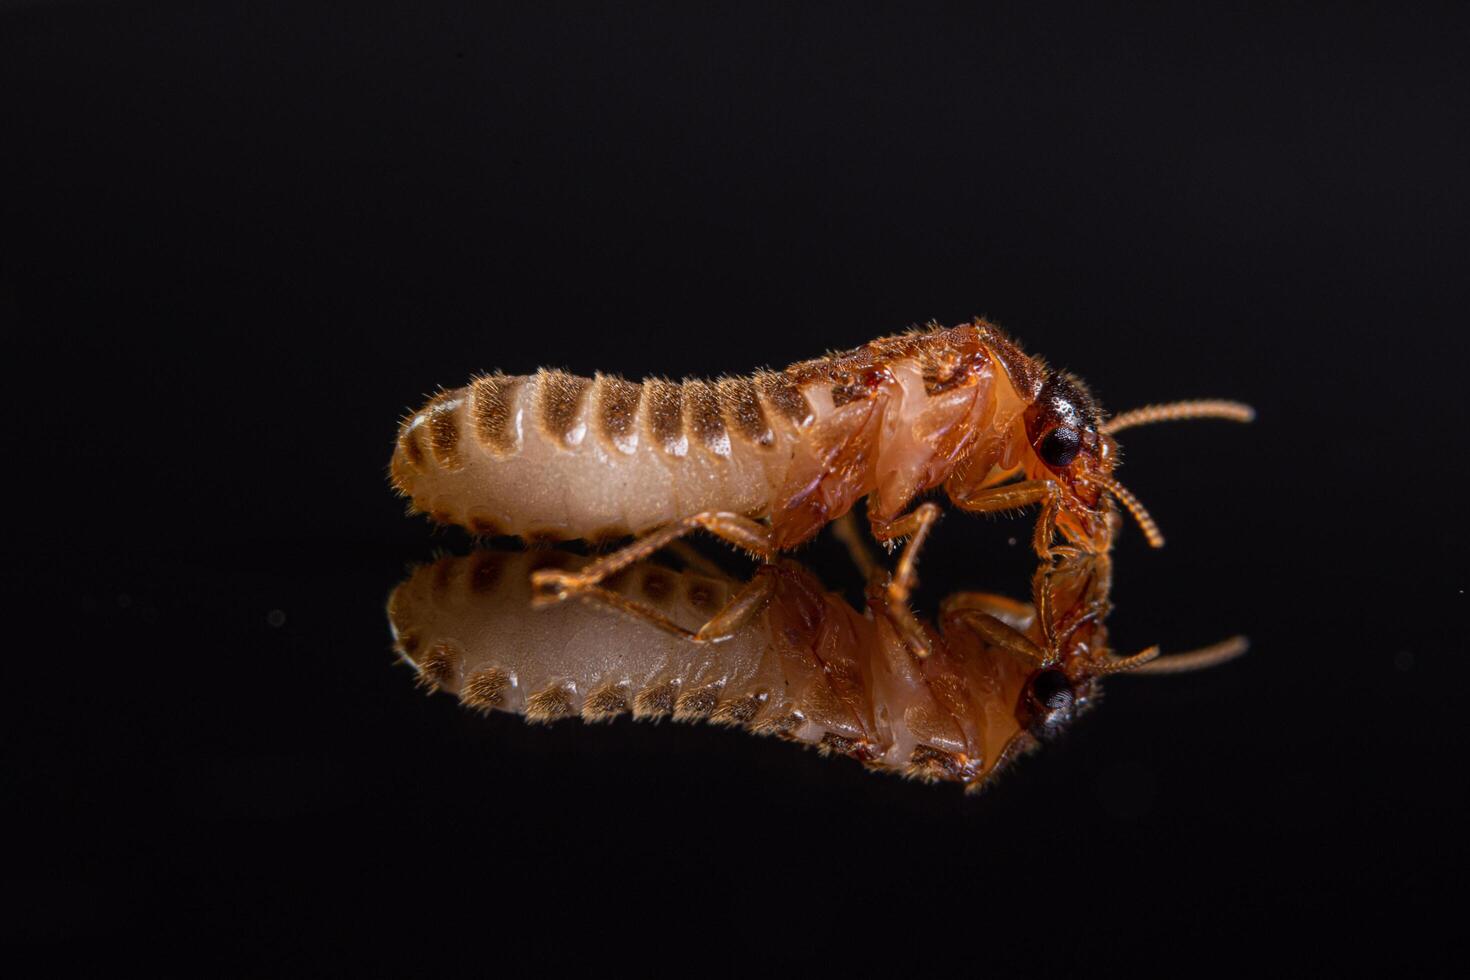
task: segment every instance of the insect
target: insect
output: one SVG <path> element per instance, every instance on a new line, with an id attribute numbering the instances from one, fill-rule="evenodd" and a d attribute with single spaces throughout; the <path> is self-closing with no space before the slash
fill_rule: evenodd
<path id="1" fill-rule="evenodd" d="M 887 588 L 895 608 L 908 600 L 920 545 L 941 512 L 931 501 L 909 509 L 918 494 L 942 485 L 951 503 L 966 511 L 993 512 L 1041 504 L 1033 541 L 1037 553 L 1051 560 L 1072 549 L 1101 554 L 1112 546 L 1114 498 L 1132 514 L 1153 546 L 1164 540 L 1146 510 L 1112 475 L 1118 458 L 1116 432 L 1145 423 L 1188 418 L 1252 419 L 1250 407 L 1228 401 L 1191 401 L 1147 407 L 1105 419 L 1082 381 L 1027 354 L 993 325 L 979 320 L 947 329 L 934 325 L 777 370 L 711 381 L 649 379 L 640 384 L 604 374 L 588 379 L 548 369 L 531 376 L 488 375 L 436 396 L 401 425 L 390 467 L 392 483 L 418 510 L 486 537 L 509 535 L 546 540 L 636 538 L 576 572 L 548 569 L 537 573 L 537 602 L 571 597 L 699 527 L 767 562 L 803 543 L 866 496 L 871 534 L 884 544 L 909 539 Z M 769 597 L 772 580 L 759 576 L 692 636 L 698 642 L 722 640 Z M 909 640 L 921 652 L 926 638 L 907 616 Z"/>
<path id="2" fill-rule="evenodd" d="M 1052 622 L 1044 629 L 1034 606 L 987 593 L 959 593 L 944 600 L 939 629 L 926 626 L 932 653 L 919 658 L 903 640 L 903 621 L 894 617 L 881 572 L 869 585 L 865 616 L 791 559 L 763 565 L 755 574 L 772 582 L 770 600 L 723 643 L 691 648 L 685 639 L 743 588 L 726 577 L 640 562 L 583 594 L 584 602 L 531 610 L 529 572 L 551 567 L 574 572 L 586 559 L 553 550 L 510 552 L 483 551 L 421 567 L 392 593 L 388 608 L 396 649 L 430 688 L 456 694 L 469 708 L 512 712 L 539 723 L 575 716 L 598 722 L 622 715 L 731 724 L 855 758 L 872 769 L 981 789 L 1013 760 L 1064 731 L 1076 716 L 1097 702 L 1100 680 L 1113 673 L 1178 671 L 1220 663 L 1245 649 L 1241 637 L 1188 655 L 1157 658 L 1157 647 L 1123 659 L 1109 653 L 1105 623 L 1111 578 L 1108 556 L 1074 555 L 1035 580 L 1048 583 Z M 630 615 L 610 618 L 597 604 Z"/>

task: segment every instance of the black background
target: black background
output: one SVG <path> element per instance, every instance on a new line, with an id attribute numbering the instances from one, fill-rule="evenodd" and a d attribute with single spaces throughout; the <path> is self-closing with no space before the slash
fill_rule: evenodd
<path id="1" fill-rule="evenodd" d="M 976 971 L 1009 952 L 1040 969 L 1172 939 L 1262 960 L 1268 932 L 1311 961 L 1381 952 L 1444 955 L 1455 939 L 1431 926 L 1443 889 L 1463 890 L 1463 526 L 1468 16 L 1448 5 L 1361 13 L 1339 5 L 1124 10 L 828 7 L 651 9 L 300 1 L 293 3 L 20 3 L 0 13 L 1 313 L 12 383 L 5 458 L 13 492 L 11 731 L 4 748 L 6 809 L 20 821 L 3 866 L 7 929 L 42 938 L 167 928 L 273 959 L 334 927 L 456 948 L 489 964 L 516 949 L 552 966 L 592 939 L 616 962 L 770 970 L 778 943 L 904 951 L 914 968 L 957 954 Z M 1191 396 L 1237 397 L 1259 407 L 1253 428 L 1204 423 L 1131 432 L 1125 480 L 1153 509 L 1171 543 L 1151 553 L 1131 528 L 1120 543 L 1113 634 L 1120 647 L 1182 649 L 1244 631 L 1255 649 L 1234 665 L 1175 679 L 1119 679 L 1079 729 L 978 798 L 865 773 L 858 766 L 724 729 L 666 725 L 531 728 L 423 695 L 391 654 L 382 602 L 410 564 L 468 543 L 404 515 L 384 476 L 396 420 L 431 391 L 487 369 L 708 375 L 782 364 L 934 318 L 949 323 L 984 313 L 1092 384 L 1110 409 Z M 1028 521 L 949 514 L 926 554 L 921 610 L 955 588 L 1026 592 Z M 821 541 L 805 555 L 837 588 L 853 585 L 834 546 Z M 690 934 L 705 947 L 691 959 L 672 952 Z"/>

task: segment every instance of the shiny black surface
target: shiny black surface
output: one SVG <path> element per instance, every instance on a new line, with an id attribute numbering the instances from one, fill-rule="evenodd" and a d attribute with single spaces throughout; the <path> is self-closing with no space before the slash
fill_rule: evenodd
<path id="1" fill-rule="evenodd" d="M 248 964 L 342 926 L 458 948 L 574 951 L 602 925 L 717 937 L 730 953 L 769 931 L 857 949 L 963 940 L 976 969 L 1015 950 L 1043 919 L 1048 962 L 1085 968 L 1126 947 L 1253 951 L 1279 929 L 1293 958 L 1334 963 L 1364 921 L 1385 946 L 1444 956 L 1435 891 L 1461 888 L 1465 630 L 1463 456 L 1442 451 L 1465 431 L 1466 15 L 1449 9 L 1218 12 L 907 14 L 846 9 L 667 13 L 429 3 L 333 5 L 26 3 L 0 12 L 0 311 L 13 381 L 7 438 L 13 629 L 5 750 L 4 928 L 29 937 L 136 934 L 167 927 L 224 942 Z M 409 564 L 466 542 L 405 517 L 385 478 L 396 420 L 428 392 L 487 369 L 713 375 L 796 360 L 933 318 L 946 323 L 989 315 L 1054 364 L 1078 372 L 1109 410 L 1198 395 L 1243 399 L 1260 410 L 1253 427 L 1206 421 L 1125 432 L 1122 480 L 1149 505 L 1170 543 L 1155 553 L 1127 526 L 1118 550 L 1112 635 L 1125 655 L 1156 642 L 1175 652 L 1243 631 L 1255 644 L 1246 659 L 1196 676 L 1110 680 L 1103 704 L 981 798 L 867 774 L 854 764 L 710 726 L 528 726 L 424 696 L 391 654 L 382 603 Z M 947 514 L 924 553 L 921 613 L 958 588 L 1026 594 L 1031 520 Z M 838 546 L 823 538 L 802 555 L 836 587 L 856 586 Z"/>

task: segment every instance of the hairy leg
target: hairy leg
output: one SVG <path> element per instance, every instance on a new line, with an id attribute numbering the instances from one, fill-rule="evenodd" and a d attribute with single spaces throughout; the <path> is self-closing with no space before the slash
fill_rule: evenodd
<path id="1" fill-rule="evenodd" d="M 765 561 L 773 560 L 775 553 L 768 527 L 742 515 L 725 512 L 705 512 L 659 528 L 573 572 L 555 569 L 537 570 L 532 576 L 534 600 L 539 604 L 558 601 L 586 588 L 595 585 L 616 572 L 649 556 L 694 530 L 701 528 Z"/>
<path id="2" fill-rule="evenodd" d="M 1056 519 L 1060 503 L 1060 487 L 1052 480 L 1027 480 L 978 490 L 963 496 L 950 495 L 952 500 L 961 509 L 972 512 L 994 512 L 1011 510 L 1037 503 L 1042 504 L 1041 513 L 1033 535 L 1033 547 L 1040 558 L 1051 559 L 1070 552 L 1074 549 L 1053 546 Z"/>
<path id="3" fill-rule="evenodd" d="M 658 529 L 574 572 L 545 568 L 532 573 L 532 604 L 539 607 L 576 597 L 604 605 L 696 642 L 717 642 L 733 634 L 763 608 L 774 587 L 774 579 L 762 569 L 716 615 L 695 633 L 677 626 L 659 612 L 600 586 L 602 580 L 670 544 L 699 527 L 769 563 L 776 556 L 767 526 L 742 515 L 725 512 L 705 512 Z"/>
<path id="4" fill-rule="evenodd" d="M 941 604 L 941 620 L 963 611 L 971 611 L 988 615 L 1017 630 L 1024 632 L 1036 621 L 1037 612 L 1033 604 L 998 594 L 982 592 L 959 592 L 946 597 Z"/>
<path id="5" fill-rule="evenodd" d="M 932 502 L 926 502 L 908 514 L 891 522 L 880 522 L 870 519 L 874 537 L 885 543 L 907 536 L 896 567 L 885 588 L 885 596 L 889 610 L 897 622 L 910 649 L 921 657 L 930 654 L 930 642 L 922 626 L 909 608 L 909 598 L 917 582 L 916 566 L 919 552 L 931 529 L 940 516 L 940 508 Z"/>
<path id="6" fill-rule="evenodd" d="M 775 589 L 775 578 L 771 566 L 762 566 L 751 580 L 743 585 L 727 602 L 723 608 L 697 630 L 691 630 L 676 623 L 662 612 L 646 604 L 600 585 L 584 586 L 568 596 L 603 607 L 694 643 L 717 643 L 730 638 L 764 608 Z"/>
<path id="7" fill-rule="evenodd" d="M 1058 661 L 1056 655 L 1040 647 L 1018 630 L 990 613 L 961 604 L 945 613 L 942 621 L 945 633 L 957 628 L 970 628 L 989 644 L 1008 650 L 1037 668 L 1051 667 Z"/>
<path id="8" fill-rule="evenodd" d="M 833 535 L 844 545 L 850 557 L 868 584 L 872 584 L 882 579 L 886 574 L 868 545 L 853 513 L 849 510 L 831 524 Z"/>

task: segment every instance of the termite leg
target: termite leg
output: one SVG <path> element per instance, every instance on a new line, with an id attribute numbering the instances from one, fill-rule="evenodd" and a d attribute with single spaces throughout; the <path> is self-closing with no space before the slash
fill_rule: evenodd
<path id="1" fill-rule="evenodd" d="M 1053 582 L 1054 576 L 1070 571 L 1067 564 L 1041 564 L 1034 573 L 1032 587 L 1033 601 L 1043 632 L 1044 641 L 1048 649 L 1059 649 L 1059 637 L 1067 635 L 1087 621 L 1100 619 L 1105 616 L 1110 608 L 1111 571 L 1109 563 L 1089 561 L 1086 566 L 1088 578 L 1080 601 L 1068 603 L 1070 608 L 1061 616 L 1057 616 Z"/>
<path id="2" fill-rule="evenodd" d="M 926 502 L 908 514 L 890 523 L 873 523 L 873 532 L 876 539 L 884 543 L 903 537 L 908 537 L 889 585 L 890 597 L 905 602 L 908 594 L 917 583 L 916 565 L 919 552 L 932 527 L 940 517 L 940 508 L 932 502 Z"/>
<path id="3" fill-rule="evenodd" d="M 930 654 L 930 644 L 923 628 L 908 606 L 909 596 L 917 583 L 916 565 L 919 552 L 932 527 L 940 516 L 939 506 L 927 501 L 908 514 L 892 522 L 881 523 L 870 519 L 875 539 L 885 543 L 901 537 L 908 537 L 895 569 L 886 586 L 886 596 L 890 611 L 896 618 L 911 649 L 921 657 Z"/>
<path id="4" fill-rule="evenodd" d="M 620 570 L 645 558 L 693 530 L 702 527 L 724 540 L 768 562 L 774 558 L 775 550 L 770 541 L 770 529 L 758 522 L 738 514 L 726 512 L 705 512 L 662 527 L 574 572 L 555 569 L 541 569 L 532 573 L 533 603 L 539 605 L 559 601 L 596 584 Z"/>
<path id="5" fill-rule="evenodd" d="M 574 572 L 555 569 L 542 569 L 532 573 L 532 605 L 541 606 L 582 595 L 637 617 L 696 642 L 717 642 L 728 637 L 763 608 L 775 586 L 769 574 L 759 574 L 733 597 L 728 604 L 696 633 L 678 628 L 669 630 L 670 621 L 659 613 L 598 586 L 601 581 L 627 566 L 643 559 L 700 526 L 721 538 L 769 562 L 775 555 L 767 526 L 741 515 L 725 512 L 706 512 L 663 527 Z"/>
<path id="6" fill-rule="evenodd" d="M 1033 545 L 1039 556 L 1050 559 L 1064 552 L 1052 546 L 1055 533 L 1055 523 L 1060 503 L 1059 488 L 1055 482 L 1047 480 L 1029 480 L 978 490 L 966 496 L 952 498 L 954 503 L 963 510 L 974 512 L 989 512 L 1004 511 L 1039 503 L 1043 506 L 1033 537 Z"/>
<path id="7" fill-rule="evenodd" d="M 849 510 L 831 524 L 834 536 L 845 546 L 851 559 L 869 585 L 881 580 L 885 573 L 870 549 L 853 513 Z"/>
<path id="8" fill-rule="evenodd" d="M 981 633 L 988 638 L 1032 660 L 1042 648 L 1030 642 L 1022 632 L 1033 624 L 1041 626 L 1044 650 L 1055 651 L 1059 649 L 1059 636 L 1068 634 L 1087 619 L 1097 618 L 1106 612 L 1107 594 L 1095 595 L 1095 587 L 1090 589 L 1093 595 L 1059 621 L 1056 616 L 1052 577 L 1056 570 L 1054 566 L 1041 565 L 1033 577 L 1033 600 L 1030 604 L 1004 596 L 989 593 L 963 592 L 950 595 L 942 602 L 941 615 L 944 624 L 956 623 L 967 626 L 967 616 L 982 616 L 1009 628 L 1026 643 L 1020 645 L 1013 636 Z M 1046 656 L 1046 661 L 1055 660 L 1053 656 Z"/>
<path id="9" fill-rule="evenodd" d="M 764 608 L 774 591 L 775 582 L 768 566 L 762 566 L 751 581 L 745 584 L 718 613 L 696 632 L 682 627 L 661 612 L 643 603 L 598 585 L 586 586 L 572 593 L 577 599 L 606 607 L 620 614 L 645 623 L 682 639 L 697 643 L 713 643 L 728 639 Z"/>
<path id="10" fill-rule="evenodd" d="M 945 612 L 944 623 L 946 631 L 955 626 L 962 626 L 973 630 L 987 642 L 1012 652 L 1037 668 L 1046 668 L 1054 665 L 1059 658 L 1040 647 L 1023 634 L 992 614 L 959 603 Z"/>
<path id="11" fill-rule="evenodd" d="M 660 612 L 642 603 L 600 586 L 589 586 L 574 593 L 579 600 L 603 606 L 628 617 L 648 624 L 682 639 L 693 640 L 695 633 L 678 625 Z"/>
<path id="12" fill-rule="evenodd" d="M 1018 631 L 1023 631 L 1035 622 L 1037 614 L 1036 607 L 1032 604 L 1003 595 L 980 592 L 959 592 L 946 597 L 941 604 L 941 619 L 945 621 L 961 612 L 974 612 L 984 614 L 996 619 Z"/>
<path id="13" fill-rule="evenodd" d="M 1054 650 L 1059 648 L 1056 629 L 1054 592 L 1051 581 L 1055 566 L 1043 563 L 1037 570 L 1033 578 L 1033 601 L 1038 620 L 1041 625 L 1043 638 L 1047 649 Z"/>
<path id="14" fill-rule="evenodd" d="M 763 565 L 757 571 L 754 577 L 739 590 L 714 617 L 709 620 L 690 638 L 695 642 L 719 642 L 732 636 L 764 609 L 774 592 L 776 584 L 772 566 Z"/>

